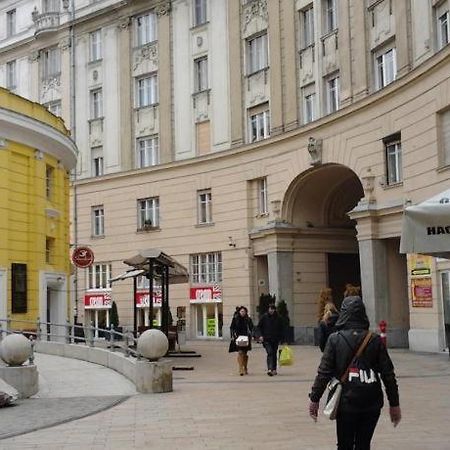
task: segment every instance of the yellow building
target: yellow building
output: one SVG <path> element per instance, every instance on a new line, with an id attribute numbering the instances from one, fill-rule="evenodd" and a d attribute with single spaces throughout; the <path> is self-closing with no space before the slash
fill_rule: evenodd
<path id="1" fill-rule="evenodd" d="M 76 165 L 77 149 L 62 121 L 41 105 L 31 102 L 0 88 L 0 319 L 11 318 L 11 326 L 23 329 L 35 329 L 34 323 L 39 316 L 41 321 L 64 322 L 68 316 L 70 263 L 69 256 L 69 171 Z"/>

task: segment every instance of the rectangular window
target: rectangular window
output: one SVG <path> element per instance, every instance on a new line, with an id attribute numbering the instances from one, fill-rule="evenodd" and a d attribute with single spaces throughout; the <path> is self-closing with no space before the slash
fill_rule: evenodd
<path id="1" fill-rule="evenodd" d="M 201 155 L 209 153 L 211 149 L 210 136 L 210 121 L 205 121 L 196 123 L 196 133 L 197 155 Z"/>
<path id="2" fill-rule="evenodd" d="M 94 264 L 88 268 L 88 278 L 87 289 L 108 289 L 111 287 L 109 281 L 112 277 L 112 268 L 111 264 L 105 263 L 101 264 Z"/>
<path id="3" fill-rule="evenodd" d="M 400 135 L 395 135 L 384 140 L 385 149 L 386 167 L 386 177 L 387 185 L 393 185 L 402 182 L 402 155 L 401 142 Z"/>
<path id="4" fill-rule="evenodd" d="M 200 92 L 208 89 L 208 57 L 203 57 L 198 59 L 194 60 L 194 86 L 195 92 Z"/>
<path id="5" fill-rule="evenodd" d="M 43 11 L 44 13 L 53 12 L 59 12 L 60 10 L 60 0 L 43 0 Z"/>
<path id="6" fill-rule="evenodd" d="M 191 267 L 191 281 L 193 284 L 214 283 L 218 283 L 222 282 L 222 256 L 220 252 L 216 252 L 212 253 L 192 254 L 190 259 Z"/>
<path id="7" fill-rule="evenodd" d="M 48 264 L 52 264 L 53 262 L 53 257 L 54 249 L 55 239 L 50 237 L 46 237 L 46 263 Z"/>
<path id="8" fill-rule="evenodd" d="M 194 26 L 198 26 L 207 22 L 207 0 L 194 0 Z"/>
<path id="9" fill-rule="evenodd" d="M 326 34 L 336 29 L 337 27 L 337 17 L 336 0 L 325 0 L 324 5 L 325 27 Z"/>
<path id="10" fill-rule="evenodd" d="M 89 34 L 90 50 L 90 61 L 96 61 L 101 59 L 102 57 L 102 32 L 101 30 L 97 30 Z"/>
<path id="11" fill-rule="evenodd" d="M 261 35 L 247 40 L 247 66 L 248 74 L 251 74 L 268 67 L 268 55 L 267 36 L 267 32 Z"/>
<path id="12" fill-rule="evenodd" d="M 258 213 L 262 215 L 263 214 L 267 214 L 268 212 L 268 201 L 267 182 L 267 178 L 265 177 L 258 180 Z"/>
<path id="13" fill-rule="evenodd" d="M 137 17 L 136 22 L 137 45 L 141 46 L 157 40 L 157 26 L 156 15 L 153 13 L 150 13 Z"/>
<path id="14" fill-rule="evenodd" d="M 446 11 L 438 17 L 438 43 L 439 49 L 443 48 L 445 46 L 449 43 L 450 35 L 450 28 L 449 11 Z"/>
<path id="15" fill-rule="evenodd" d="M 396 48 L 392 48 L 376 56 L 375 67 L 376 65 L 376 72 L 375 76 L 376 80 L 376 86 L 378 90 L 386 86 L 395 80 L 396 76 Z"/>
<path id="16" fill-rule="evenodd" d="M 301 22 L 303 31 L 302 36 L 303 41 L 302 44 L 303 47 L 307 47 L 314 44 L 314 10 L 312 4 L 308 8 L 300 12 L 301 16 Z"/>
<path id="17" fill-rule="evenodd" d="M 142 168 L 152 166 L 159 164 L 159 142 L 158 137 L 145 137 L 137 139 L 137 156 L 136 158 L 137 168 Z"/>
<path id="18" fill-rule="evenodd" d="M 138 229 L 142 230 L 154 228 L 159 227 L 159 197 L 155 197 L 151 198 L 142 199 L 138 200 Z"/>
<path id="19" fill-rule="evenodd" d="M 44 105 L 50 112 L 56 116 L 61 117 L 62 112 L 61 108 L 62 108 L 61 100 L 57 100 L 48 103 Z"/>
<path id="20" fill-rule="evenodd" d="M 339 76 L 334 76 L 333 78 L 329 78 L 326 82 L 327 96 L 327 113 L 329 114 L 334 112 L 339 109 Z"/>
<path id="21" fill-rule="evenodd" d="M 103 117 L 103 110 L 102 89 L 100 88 L 90 91 L 90 107 L 91 119 L 97 119 Z"/>
<path id="22" fill-rule="evenodd" d="M 11 268 L 11 281 L 12 313 L 27 313 L 27 265 L 18 263 L 12 263 Z"/>
<path id="23" fill-rule="evenodd" d="M 43 79 L 48 80 L 59 77 L 61 72 L 60 57 L 60 52 L 59 48 L 53 48 L 47 49 L 42 51 L 41 55 L 43 67 Z"/>
<path id="24" fill-rule="evenodd" d="M 13 61 L 7 62 L 6 67 L 6 88 L 10 90 L 15 90 L 17 86 L 16 73 L 16 62 L 15 60 Z"/>
<path id="25" fill-rule="evenodd" d="M 7 37 L 9 37 L 15 34 L 16 34 L 16 8 L 6 12 L 6 27 Z"/>
<path id="26" fill-rule="evenodd" d="M 270 137 L 270 114 L 269 110 L 267 110 L 254 114 L 250 113 L 249 120 L 249 132 L 250 142 L 255 142 Z"/>
<path id="27" fill-rule="evenodd" d="M 440 148 L 440 166 L 450 166 L 450 109 L 438 114 L 438 120 Z"/>
<path id="28" fill-rule="evenodd" d="M 104 175 L 104 166 L 103 151 L 103 147 L 95 147 L 91 149 L 92 167 L 92 176 L 96 177 Z"/>
<path id="29" fill-rule="evenodd" d="M 54 188 L 54 169 L 52 166 L 46 165 L 46 197 L 48 201 L 52 200 Z"/>
<path id="30" fill-rule="evenodd" d="M 96 237 L 100 236 L 104 236 L 104 209 L 103 205 L 99 205 L 101 206 L 96 206 L 92 207 L 92 236 Z"/>
<path id="31" fill-rule="evenodd" d="M 143 77 L 136 80 L 136 90 L 137 96 L 136 100 L 138 108 L 152 105 L 158 103 L 157 88 L 157 74 L 152 75 Z"/>
<path id="32" fill-rule="evenodd" d="M 316 95 L 314 91 L 314 86 L 311 87 L 303 88 L 303 123 L 307 124 L 311 122 L 316 119 Z"/>
<path id="33" fill-rule="evenodd" d="M 198 224 L 208 224 L 212 223 L 212 195 L 211 190 L 205 190 L 203 191 L 198 191 Z"/>

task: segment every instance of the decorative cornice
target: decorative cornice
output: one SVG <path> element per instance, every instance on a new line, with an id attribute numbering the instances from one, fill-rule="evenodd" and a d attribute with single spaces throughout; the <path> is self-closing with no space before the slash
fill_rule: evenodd
<path id="1" fill-rule="evenodd" d="M 155 11 L 158 17 L 164 16 L 169 14 L 171 10 L 171 1 L 165 1 L 155 7 Z"/>
<path id="2" fill-rule="evenodd" d="M 268 19 L 267 0 L 252 0 L 243 6 L 243 13 L 244 17 L 243 24 L 243 32 L 245 32 L 248 26 L 253 19 L 260 16 L 263 20 L 267 21 Z"/>
<path id="3" fill-rule="evenodd" d="M 58 45 L 61 51 L 65 51 L 71 47 L 71 41 L 69 37 L 65 37 L 67 38 L 63 38 Z"/>
<path id="4" fill-rule="evenodd" d="M 117 26 L 119 30 L 120 31 L 124 31 L 128 29 L 131 24 L 131 17 L 125 17 L 120 19 L 118 24 Z"/>
<path id="5" fill-rule="evenodd" d="M 38 50 L 34 50 L 29 54 L 28 59 L 31 62 L 36 62 L 40 57 L 40 52 Z"/>
<path id="6" fill-rule="evenodd" d="M 157 44 L 153 43 L 152 44 L 146 45 L 138 49 L 135 54 L 135 60 L 133 66 L 133 71 L 145 60 L 151 61 L 153 64 L 158 65 L 158 51 Z"/>

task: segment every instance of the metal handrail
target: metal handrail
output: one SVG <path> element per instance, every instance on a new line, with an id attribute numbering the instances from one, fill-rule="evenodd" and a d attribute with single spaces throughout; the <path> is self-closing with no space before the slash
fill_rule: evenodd
<path id="1" fill-rule="evenodd" d="M 0 319 L 0 342 L 3 337 L 3 333 L 10 334 L 16 334 L 20 333 L 27 336 L 34 336 L 33 341 L 47 340 L 51 341 L 57 338 L 64 338 L 66 343 L 83 343 L 91 347 L 95 347 L 95 341 L 94 336 L 100 332 L 105 333 L 109 338 L 109 349 L 112 353 L 117 349 L 115 343 L 121 342 L 125 345 L 118 345 L 126 357 L 132 356 L 139 360 L 143 357 L 137 351 L 137 339 L 129 333 L 124 333 L 115 331 L 113 326 L 109 329 L 101 328 L 90 325 L 77 325 L 73 324 L 68 321 L 64 324 L 49 322 L 42 322 L 39 317 L 36 321 L 6 318 L 8 319 Z M 36 331 L 20 330 L 15 330 L 11 328 L 11 322 L 23 324 L 32 324 L 36 329 Z M 54 333 L 49 327 L 65 328 L 65 334 Z M 75 329 L 83 329 L 83 335 L 78 337 L 75 333 Z M 6 323 L 6 329 L 2 327 L 2 323 Z M 40 328 L 44 326 L 45 333 Z"/>

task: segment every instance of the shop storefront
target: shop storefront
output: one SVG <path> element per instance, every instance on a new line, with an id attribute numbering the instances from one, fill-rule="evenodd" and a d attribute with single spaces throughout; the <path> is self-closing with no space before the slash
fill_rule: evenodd
<path id="1" fill-rule="evenodd" d="M 141 327 L 149 327 L 150 323 L 150 309 L 149 294 L 148 289 L 145 293 L 144 291 L 136 292 L 136 298 L 135 298 L 137 310 L 137 325 L 138 329 Z M 161 302 L 162 304 L 161 291 L 156 289 L 153 294 L 153 327 L 161 327 Z"/>
<path id="2" fill-rule="evenodd" d="M 207 285 L 203 286 L 190 287 L 191 322 L 193 329 L 192 335 L 197 338 L 222 338 L 223 317 L 222 290 L 220 285 Z"/>
<path id="3" fill-rule="evenodd" d="M 99 335 L 98 328 L 107 329 L 110 327 L 110 311 L 112 306 L 111 293 L 103 291 L 101 292 L 90 292 L 84 295 L 84 303 L 86 323 L 89 323 L 95 327 L 94 337 L 98 339 Z"/>

